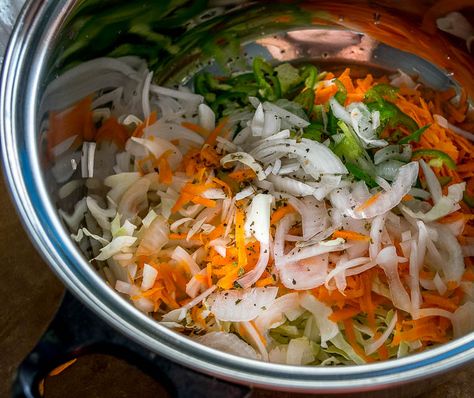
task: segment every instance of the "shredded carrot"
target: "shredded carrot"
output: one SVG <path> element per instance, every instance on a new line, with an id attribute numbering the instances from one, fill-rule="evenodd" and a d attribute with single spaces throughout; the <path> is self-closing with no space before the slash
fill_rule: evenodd
<path id="1" fill-rule="evenodd" d="M 207 137 L 210 133 L 208 130 L 197 124 L 188 122 L 182 122 L 181 125 L 186 128 L 203 136 L 203 137 Z"/>
<path id="2" fill-rule="evenodd" d="M 335 231 L 332 235 L 332 238 L 341 238 L 347 240 L 365 241 L 369 242 L 370 241 L 370 237 L 366 235 L 354 231 L 344 230 L 337 230 L 339 231 Z"/>
<path id="3" fill-rule="evenodd" d="M 215 200 L 213 200 L 201 197 L 202 196 L 195 196 L 191 198 L 191 201 L 196 204 L 200 204 L 206 207 L 216 207 L 217 204 Z"/>
<path id="4" fill-rule="evenodd" d="M 349 319 L 345 319 L 343 322 L 346 336 L 349 343 L 356 353 L 367 362 L 373 362 L 373 359 L 367 356 L 361 346 L 358 344 L 354 330 L 353 323 L 353 321 Z"/>
<path id="5" fill-rule="evenodd" d="M 70 360 L 55 368 L 49 373 L 49 376 L 56 376 L 63 372 L 66 369 L 72 365 L 77 361 L 77 358 L 73 358 L 75 359 Z"/>
<path id="6" fill-rule="evenodd" d="M 451 300 L 447 298 L 431 293 L 427 292 L 426 292 L 422 292 L 422 296 L 424 300 L 424 303 L 431 306 L 436 306 L 445 310 L 453 312 L 458 308 L 458 305 L 456 304 Z"/>
<path id="7" fill-rule="evenodd" d="M 169 238 L 171 240 L 186 240 L 187 238 L 187 234 L 170 233 Z M 200 234 L 194 234 L 191 238 L 191 240 L 197 240 L 202 241 L 202 235 Z"/>
<path id="8" fill-rule="evenodd" d="M 91 106 L 93 97 L 89 96 L 78 102 L 78 103 L 74 106 L 60 112 L 49 112 L 49 131 L 47 135 L 47 142 L 48 152 L 51 157 L 54 147 L 72 136 L 77 135 L 77 141 L 79 144 L 83 141 L 93 141 L 96 133 L 94 124 L 92 118 Z"/>
<path id="9" fill-rule="evenodd" d="M 206 276 L 208 288 L 212 286 L 212 278 L 213 268 L 212 263 L 209 262 L 206 267 Z"/>
<path id="10" fill-rule="evenodd" d="M 352 307 L 345 307 L 343 308 L 335 311 L 330 315 L 329 319 L 335 322 L 338 322 L 347 320 L 352 318 L 357 315 L 361 312 L 360 308 Z"/>
<path id="11" fill-rule="evenodd" d="M 160 183 L 169 184 L 171 184 L 173 177 L 172 170 L 170 166 L 168 161 L 168 157 L 172 154 L 172 150 L 167 150 L 162 154 L 158 160 L 159 174 L 159 179 Z"/>
<path id="12" fill-rule="evenodd" d="M 276 225 L 282 218 L 288 214 L 294 213 L 296 211 L 295 210 L 291 205 L 287 204 L 285 205 L 280 207 L 272 214 L 270 222 L 271 225 Z"/>
<path id="13" fill-rule="evenodd" d="M 207 138 L 205 143 L 211 146 L 215 144 L 217 137 L 222 133 L 226 126 L 228 122 L 228 118 L 223 118 L 216 127 L 209 135 Z"/>
<path id="14" fill-rule="evenodd" d="M 270 285 L 274 285 L 275 283 L 275 281 L 273 277 L 272 276 L 268 276 L 268 277 L 259 280 L 255 283 L 256 287 L 264 287 Z"/>
<path id="15" fill-rule="evenodd" d="M 142 137 L 144 132 L 144 129 L 153 124 L 157 121 L 157 115 L 156 111 L 152 111 L 147 119 L 142 123 L 138 125 L 135 129 L 132 134 L 133 137 Z"/>
<path id="16" fill-rule="evenodd" d="M 379 198 L 381 194 L 381 192 L 378 192 L 372 196 L 363 203 L 356 208 L 356 211 L 362 211 L 373 205 Z"/>
<path id="17" fill-rule="evenodd" d="M 316 91 L 315 102 L 317 104 L 323 104 L 327 103 L 330 99 L 332 97 L 338 92 L 338 87 L 334 84 L 330 84 L 332 85 L 325 86 L 321 85 L 317 87 Z"/>
<path id="18" fill-rule="evenodd" d="M 259 338 L 265 347 L 267 344 L 267 342 L 263 335 L 262 335 L 258 329 L 255 325 L 255 323 L 253 320 L 249 322 L 252 326 L 256 332 Z"/>
<path id="19" fill-rule="evenodd" d="M 245 232 L 244 227 L 245 217 L 245 213 L 241 208 L 237 208 L 235 216 L 235 236 L 236 246 L 238 250 L 238 264 L 241 268 L 247 264 L 247 256 L 245 248 Z"/>
<path id="20" fill-rule="evenodd" d="M 468 268 L 464 273 L 462 279 L 462 280 L 467 281 L 474 282 L 474 271 L 470 268 Z"/>
<path id="21" fill-rule="evenodd" d="M 233 193 L 231 189 L 228 184 L 223 181 L 222 180 L 215 177 L 211 179 L 213 180 L 212 181 L 218 185 L 219 185 L 224 188 L 225 191 L 228 196 L 231 197 L 233 196 Z"/>
<path id="22" fill-rule="evenodd" d="M 228 176 L 232 179 L 238 182 L 241 182 L 249 180 L 253 180 L 256 176 L 255 172 L 252 169 L 248 168 L 244 168 L 237 170 L 230 173 L 229 174 Z"/>

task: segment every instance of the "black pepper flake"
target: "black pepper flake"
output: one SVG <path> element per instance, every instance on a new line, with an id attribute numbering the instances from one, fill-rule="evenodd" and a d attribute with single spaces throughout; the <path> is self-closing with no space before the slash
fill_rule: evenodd
<path id="1" fill-rule="evenodd" d="M 294 279 L 292 279 L 292 284 L 295 285 L 296 285 L 296 280 Z"/>

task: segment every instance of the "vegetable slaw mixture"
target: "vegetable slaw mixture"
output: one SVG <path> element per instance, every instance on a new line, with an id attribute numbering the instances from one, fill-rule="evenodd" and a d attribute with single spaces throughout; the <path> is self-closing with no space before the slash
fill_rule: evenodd
<path id="1" fill-rule="evenodd" d="M 61 200 L 83 191 L 85 195 L 72 209 L 59 211 L 75 239 L 113 288 L 159 322 L 213 348 L 254 359 L 297 365 L 359 364 L 400 357 L 455 338 L 474 330 L 474 241 L 471 209 L 474 205 L 474 169 L 472 124 L 467 121 L 469 105 L 464 91 L 435 92 L 401 71 L 390 76 L 357 75 L 357 70 L 322 72 L 313 65 L 271 64 L 256 57 L 249 72 L 220 77 L 204 72 L 193 78 L 194 89 L 155 86 L 145 63 L 134 56 L 116 59 L 104 58 L 88 61 L 66 72 L 49 86 L 41 110 L 50 114 L 45 127 L 54 178 L 62 185 L 58 194 Z M 64 100 L 58 88 L 68 85 L 75 94 L 64 111 Z M 100 80 L 83 83 L 93 70 Z"/>

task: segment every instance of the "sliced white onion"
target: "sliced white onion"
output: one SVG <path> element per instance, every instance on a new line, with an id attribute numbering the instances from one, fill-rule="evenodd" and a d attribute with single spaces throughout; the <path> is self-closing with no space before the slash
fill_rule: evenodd
<path id="1" fill-rule="evenodd" d="M 398 69 L 398 73 L 394 75 L 390 76 L 390 83 L 391 85 L 399 88 L 403 85 L 407 86 L 408 88 L 412 88 L 412 89 L 416 87 L 416 83 L 415 82 L 409 75 L 402 71 L 402 70 Z"/>
<path id="2" fill-rule="evenodd" d="M 474 302 L 468 301 L 458 308 L 454 313 L 452 318 L 454 338 L 458 338 L 468 334 L 474 331 Z"/>
<path id="3" fill-rule="evenodd" d="M 230 290 L 218 292 L 210 296 L 207 300 L 209 306 L 209 310 L 213 313 L 216 318 L 222 321 L 240 322 L 245 321 L 249 321 L 255 319 L 262 311 L 271 306 L 275 299 L 278 291 L 278 287 L 267 287 L 265 288 L 254 288 L 238 290 Z"/>
<path id="4" fill-rule="evenodd" d="M 225 332 L 209 332 L 204 335 L 193 338 L 193 340 L 198 342 L 211 348 L 213 348 L 221 352 L 225 352 L 234 355 L 254 359 L 258 359 L 258 356 L 254 348 L 234 334 Z"/>
<path id="5" fill-rule="evenodd" d="M 252 131 L 252 135 L 255 136 L 260 136 L 262 135 L 265 122 L 265 115 L 264 113 L 262 104 L 259 104 L 257 108 L 251 123 L 250 126 Z"/>
<path id="6" fill-rule="evenodd" d="M 168 159 L 172 168 L 176 168 L 182 160 L 182 155 L 177 147 L 166 140 L 156 137 L 153 140 L 149 139 L 145 139 L 136 137 L 132 137 L 131 140 L 142 145 L 158 160 L 167 150 L 171 151 L 171 154 Z"/>
<path id="7" fill-rule="evenodd" d="M 266 175 L 262 167 L 252 156 L 245 152 L 235 152 L 237 153 L 232 153 L 225 156 L 221 159 L 221 164 L 224 166 L 229 163 L 234 162 L 239 162 L 244 164 L 251 168 L 256 174 L 258 179 L 261 181 L 266 179 Z"/>
<path id="8" fill-rule="evenodd" d="M 120 236 L 113 239 L 109 244 L 104 247 L 100 249 L 100 254 L 94 260 L 102 261 L 106 260 L 114 255 L 131 246 L 136 242 L 137 238 L 128 236 Z"/>
<path id="9" fill-rule="evenodd" d="M 438 203 L 442 196 L 442 188 L 440 183 L 438 179 L 432 169 L 428 166 L 424 160 L 420 159 L 419 162 L 425 176 L 428 189 L 435 204 Z"/>
<path id="10" fill-rule="evenodd" d="M 390 160 L 395 160 L 407 162 L 411 159 L 412 151 L 411 145 L 390 145 L 386 147 L 377 151 L 374 156 L 374 161 L 375 165 L 379 165 L 383 162 Z"/>
<path id="11" fill-rule="evenodd" d="M 180 140 L 187 141 L 196 145 L 201 146 L 204 144 L 204 138 L 200 135 L 172 121 L 166 121 L 161 119 L 149 126 L 144 129 L 144 137 L 148 138 L 153 137 L 158 138 L 169 141 L 174 140 Z"/>
<path id="12" fill-rule="evenodd" d="M 268 352 L 265 345 L 264 341 L 254 325 L 250 322 L 246 321 L 240 323 L 240 327 L 243 329 L 243 333 L 252 345 L 260 354 L 262 361 L 268 361 Z"/>
<path id="13" fill-rule="evenodd" d="M 298 196 L 305 196 L 312 195 L 316 189 L 302 182 L 292 178 L 287 177 L 283 177 L 276 175 L 268 175 L 267 180 L 274 184 L 276 190 L 287 193 L 291 195 Z"/>
<path id="14" fill-rule="evenodd" d="M 415 183 L 418 176 L 418 168 L 419 170 L 418 162 L 412 162 L 400 168 L 390 191 L 380 193 L 378 197 L 374 202 L 367 206 L 361 205 L 354 210 L 350 212 L 353 217 L 359 219 L 371 218 L 385 213 L 399 204 L 404 196 L 408 193 L 414 183 Z"/>
<path id="15" fill-rule="evenodd" d="M 190 272 L 193 276 L 201 272 L 200 268 L 193 258 L 189 254 L 186 250 L 179 246 L 177 246 L 173 252 L 171 256 L 171 258 L 179 263 L 185 263 L 188 268 Z"/>
<path id="16" fill-rule="evenodd" d="M 253 285 L 258 280 L 265 270 L 268 264 L 270 256 L 270 245 L 263 242 L 260 245 L 260 249 L 259 258 L 254 268 L 237 281 L 238 284 L 244 288 L 247 288 Z M 225 252 L 223 256 L 225 258 Z"/>
<path id="17" fill-rule="evenodd" d="M 203 103 L 201 104 L 200 104 L 198 109 L 199 115 L 199 120 L 200 124 L 202 127 L 210 132 L 214 130 L 215 128 L 215 124 L 216 118 L 214 113 L 212 109 L 207 105 Z"/>
<path id="18" fill-rule="evenodd" d="M 248 186 L 239 192 L 235 195 L 235 200 L 238 201 L 246 198 L 252 195 L 256 192 L 255 188 L 251 185 Z"/>
<path id="19" fill-rule="evenodd" d="M 105 178 L 104 185 L 111 188 L 107 195 L 114 203 L 119 203 L 122 196 L 128 189 L 131 185 L 140 179 L 140 173 L 136 172 L 125 172 L 117 174 L 111 175 Z"/>
<path id="20" fill-rule="evenodd" d="M 270 329 L 278 326 L 284 323 L 286 319 L 286 315 L 290 312 L 298 311 L 299 315 L 304 311 L 301 307 L 298 293 L 288 293 L 274 300 L 271 306 L 266 308 L 263 312 L 261 312 L 254 322 L 258 331 L 263 335 Z"/>
<path id="21" fill-rule="evenodd" d="M 191 102 L 202 103 L 204 99 L 201 95 L 183 91 L 179 90 L 176 90 L 168 88 L 155 85 L 152 84 L 150 87 L 150 91 L 153 93 L 178 99 Z"/>
<path id="22" fill-rule="evenodd" d="M 110 230 L 110 223 L 109 218 L 115 217 L 116 213 L 115 209 L 105 209 L 99 206 L 99 205 L 95 199 L 89 196 L 86 199 L 87 207 L 90 213 L 98 223 L 100 227 L 106 230 Z"/>
<path id="23" fill-rule="evenodd" d="M 140 241 L 137 249 L 135 253 L 136 256 L 150 256 L 159 253 L 159 252 L 169 240 L 169 225 L 167 221 L 161 216 L 157 216 L 150 225 L 145 231 Z"/>
<path id="24" fill-rule="evenodd" d="M 445 294 L 447 290 L 447 286 L 446 285 L 438 273 L 437 272 L 433 280 L 434 285 L 436 288 L 436 289 L 440 295 L 444 295 Z"/>
<path id="25" fill-rule="evenodd" d="M 131 184 L 128 188 L 123 194 L 118 204 L 117 212 L 125 219 L 133 219 L 140 211 L 148 208 L 147 193 L 150 187 L 150 182 L 147 178 L 142 178 L 138 180 Z"/>
<path id="26" fill-rule="evenodd" d="M 142 279 L 141 289 L 144 291 L 148 290 L 152 288 L 156 280 L 157 274 L 158 276 L 158 271 L 153 267 L 148 264 L 144 264 Z"/>
<path id="27" fill-rule="evenodd" d="M 345 107 L 340 104 L 339 103 L 333 96 L 329 101 L 331 109 L 334 115 L 337 119 L 341 120 L 345 123 L 350 126 L 352 123 L 351 115 L 350 114 L 346 109 Z"/>
<path id="28" fill-rule="evenodd" d="M 394 246 L 388 246 L 381 250 L 378 255 L 376 261 L 384 271 L 387 277 L 392 298 L 392 301 L 395 307 L 410 313 L 411 307 L 411 303 L 410 298 L 401 281 L 398 271 L 398 257 Z"/>
<path id="29" fill-rule="evenodd" d="M 308 293 L 300 294 L 300 305 L 307 310 L 311 312 L 315 319 L 319 329 L 321 337 L 321 346 L 326 349 L 327 345 L 327 341 L 331 340 L 334 337 L 339 333 L 339 329 L 336 323 L 330 320 L 329 318 L 333 312 L 331 308 L 319 301 L 312 295 Z"/>
<path id="30" fill-rule="evenodd" d="M 288 263 L 278 268 L 281 283 L 289 289 L 298 290 L 306 290 L 315 288 L 324 284 L 328 268 L 329 258 L 328 253 L 308 258 L 292 263 Z"/>
<path id="31" fill-rule="evenodd" d="M 277 116 L 286 122 L 294 126 L 298 127 L 303 128 L 307 127 L 310 123 L 296 115 L 276 105 L 269 102 L 263 102 L 263 108 L 265 111 L 272 112 Z"/>
<path id="32" fill-rule="evenodd" d="M 459 209 L 459 201 L 461 201 L 466 185 L 465 181 L 457 184 L 453 184 L 448 187 L 448 195 L 441 197 L 438 201 L 428 212 L 424 213 L 420 211 L 416 212 L 413 211 L 408 207 L 402 204 L 400 207 L 404 213 L 408 214 L 411 218 L 419 219 L 425 222 L 430 222 L 435 221 Z"/>
<path id="33" fill-rule="evenodd" d="M 288 263 L 292 263 L 312 257 L 322 255 L 322 254 L 340 251 L 347 249 L 350 246 L 342 239 L 338 238 L 332 241 L 321 242 L 314 245 L 300 248 L 296 247 L 283 257 L 275 257 L 275 263 L 278 267 L 282 267 Z"/>
<path id="34" fill-rule="evenodd" d="M 189 217 L 186 217 L 179 219 L 171 224 L 170 226 L 170 230 L 175 233 L 177 232 L 178 228 L 182 225 L 194 220 L 193 218 Z"/>
<path id="35" fill-rule="evenodd" d="M 380 337 L 374 340 L 367 343 L 364 348 L 365 348 L 366 355 L 370 355 L 377 351 L 387 340 L 389 338 L 395 327 L 398 319 L 396 311 L 389 324 L 385 330 Z"/>
<path id="36" fill-rule="evenodd" d="M 245 232 L 247 237 L 255 237 L 260 243 L 268 246 L 270 237 L 270 220 L 271 206 L 273 199 L 272 195 L 266 194 L 258 194 L 254 196 L 250 205 L 247 209 L 245 224 Z"/>

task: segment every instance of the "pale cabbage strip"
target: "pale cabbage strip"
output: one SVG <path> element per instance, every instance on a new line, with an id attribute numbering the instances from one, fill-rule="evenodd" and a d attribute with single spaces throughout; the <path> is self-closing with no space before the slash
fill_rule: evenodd
<path id="1" fill-rule="evenodd" d="M 344 162 L 328 145 L 298 135 L 310 122 L 276 104 L 250 99 L 255 108 L 234 113 L 223 123 L 203 98 L 184 87 L 174 89 L 153 85 L 152 74 L 139 59 L 102 60 L 90 61 L 62 76 L 64 83 L 80 86 L 76 79 L 86 79 L 97 68 L 105 73 L 104 82 L 94 78 L 79 91 L 84 95 L 106 88 L 111 89 L 95 97 L 91 107 L 96 118 L 116 118 L 118 124 L 131 134 L 123 148 L 113 147 L 110 153 L 92 142 L 83 142 L 82 153 L 75 146 L 76 135 L 51 149 L 56 159 L 53 175 L 63 185 L 78 169 L 86 182 L 74 180 L 62 186 L 61 197 L 67 197 L 83 188 L 87 194 L 68 212 L 59 212 L 84 251 L 91 247 L 95 263 L 112 286 L 142 311 L 159 320 L 164 326 L 183 331 L 202 344 L 234 355 L 295 365 L 358 364 L 383 357 L 383 350 L 407 330 L 401 319 L 421 321 L 437 315 L 452 322 L 456 338 L 472 330 L 472 283 L 462 280 L 466 269 L 464 258 L 474 253 L 472 242 L 458 243 L 465 222 L 444 224 L 439 221 L 459 210 L 466 183 L 451 184 L 444 191 L 432 168 L 422 160 L 411 161 L 412 151 L 409 145 L 390 145 L 377 135 L 381 115 L 360 102 L 345 107 L 333 98 L 329 104 L 335 117 L 347 124 L 364 149 L 379 148 L 374 159 L 375 180 L 380 186 L 372 189 L 363 181 L 355 181 Z M 464 288 L 467 298 L 456 309 L 436 306 L 432 295 L 445 296 L 456 283 Z M 51 97 L 41 105 L 48 111 L 62 101 L 57 82 L 50 86 Z M 420 348 L 420 341 L 401 341 L 397 355 L 401 356 Z M 367 299 L 357 313 L 353 299 Z M 407 78 L 401 75 L 393 79 L 405 85 Z M 331 305 L 333 297 L 339 297 L 338 305 Z M 229 125 L 238 132 L 233 137 Z M 422 175 L 424 186 L 417 185 Z"/>

